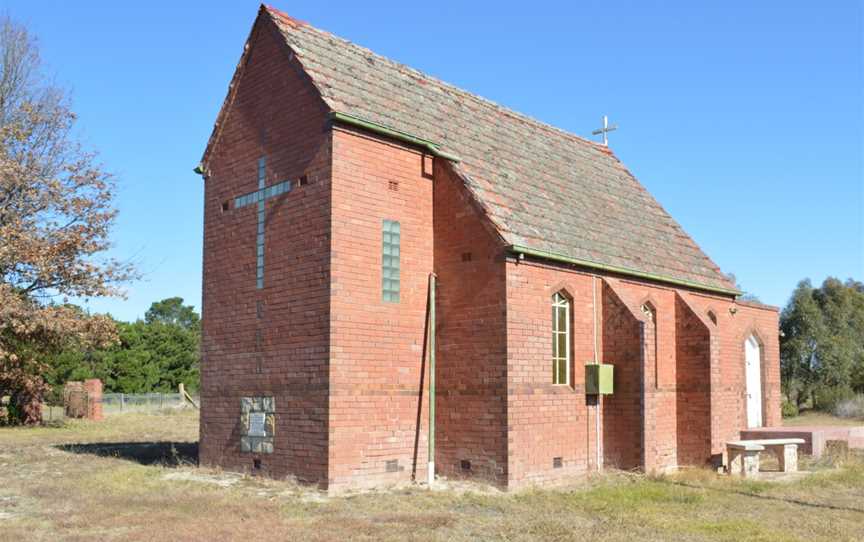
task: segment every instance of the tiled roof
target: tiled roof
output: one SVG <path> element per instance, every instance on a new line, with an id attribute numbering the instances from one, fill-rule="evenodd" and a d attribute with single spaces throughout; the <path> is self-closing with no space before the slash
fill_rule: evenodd
<path id="1" fill-rule="evenodd" d="M 715 289 L 736 289 L 730 281 L 612 153 L 610 149 L 515 112 L 374 53 L 338 37 L 291 18 L 277 10 L 265 7 L 332 112 L 347 114 L 440 144 L 441 149 L 462 158 L 454 167 L 506 243 L 589 263 L 706 286 Z"/>

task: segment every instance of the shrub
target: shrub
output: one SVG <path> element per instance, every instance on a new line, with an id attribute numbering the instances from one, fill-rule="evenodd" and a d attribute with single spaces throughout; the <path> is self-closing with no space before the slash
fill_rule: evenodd
<path id="1" fill-rule="evenodd" d="M 858 396 L 838 402 L 833 411 L 834 415 L 843 418 L 864 418 L 864 395 L 858 395 Z"/>
<path id="2" fill-rule="evenodd" d="M 826 412 L 834 412 L 837 406 L 847 401 L 855 398 L 855 394 L 849 387 L 843 386 L 838 386 L 834 387 L 823 387 L 817 391 L 815 408 Z"/>
<path id="3" fill-rule="evenodd" d="M 784 418 L 788 418 L 795 417 L 799 415 L 799 409 L 797 405 L 793 402 L 784 399 L 781 408 L 781 413 Z"/>

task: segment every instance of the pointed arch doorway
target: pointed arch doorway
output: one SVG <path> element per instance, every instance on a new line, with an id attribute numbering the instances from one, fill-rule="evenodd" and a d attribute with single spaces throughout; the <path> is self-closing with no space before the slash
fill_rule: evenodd
<path id="1" fill-rule="evenodd" d="M 751 334 L 745 342 L 746 384 L 747 428 L 755 428 L 763 426 L 762 392 L 762 346 L 756 336 Z"/>

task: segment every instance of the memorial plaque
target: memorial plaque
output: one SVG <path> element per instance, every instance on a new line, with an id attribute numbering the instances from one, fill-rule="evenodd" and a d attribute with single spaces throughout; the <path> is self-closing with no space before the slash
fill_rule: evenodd
<path id="1" fill-rule="evenodd" d="M 266 437 L 266 412 L 251 412 L 249 415 L 249 425 L 248 436 L 257 437 Z"/>
<path id="2" fill-rule="evenodd" d="M 240 406 L 240 421 L 241 427 L 240 448 L 241 452 L 261 454 L 269 454 L 274 452 L 275 418 L 275 399 L 271 396 L 260 396 L 258 397 L 241 397 Z"/>

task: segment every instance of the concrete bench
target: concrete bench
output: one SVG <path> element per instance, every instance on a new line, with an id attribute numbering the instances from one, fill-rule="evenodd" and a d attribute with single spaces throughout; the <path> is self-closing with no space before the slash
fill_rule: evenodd
<path id="1" fill-rule="evenodd" d="M 798 446 L 804 444 L 804 439 L 798 438 L 783 438 L 779 439 L 762 439 L 733 441 L 727 443 L 727 454 L 729 458 L 729 474 L 739 473 L 745 477 L 749 477 L 759 472 L 759 453 L 767 449 L 777 457 L 781 472 L 797 472 L 798 458 Z"/>
<path id="2" fill-rule="evenodd" d="M 759 453 L 765 450 L 765 447 L 752 441 L 732 441 L 727 443 L 727 453 L 729 465 L 728 474 L 739 474 L 746 478 L 756 475 L 759 471 Z"/>
<path id="3" fill-rule="evenodd" d="M 779 439 L 759 439 L 745 441 L 755 443 L 763 446 L 777 457 L 779 466 L 781 472 L 797 472 L 798 468 L 798 447 L 806 442 L 801 438 L 781 438 Z"/>

